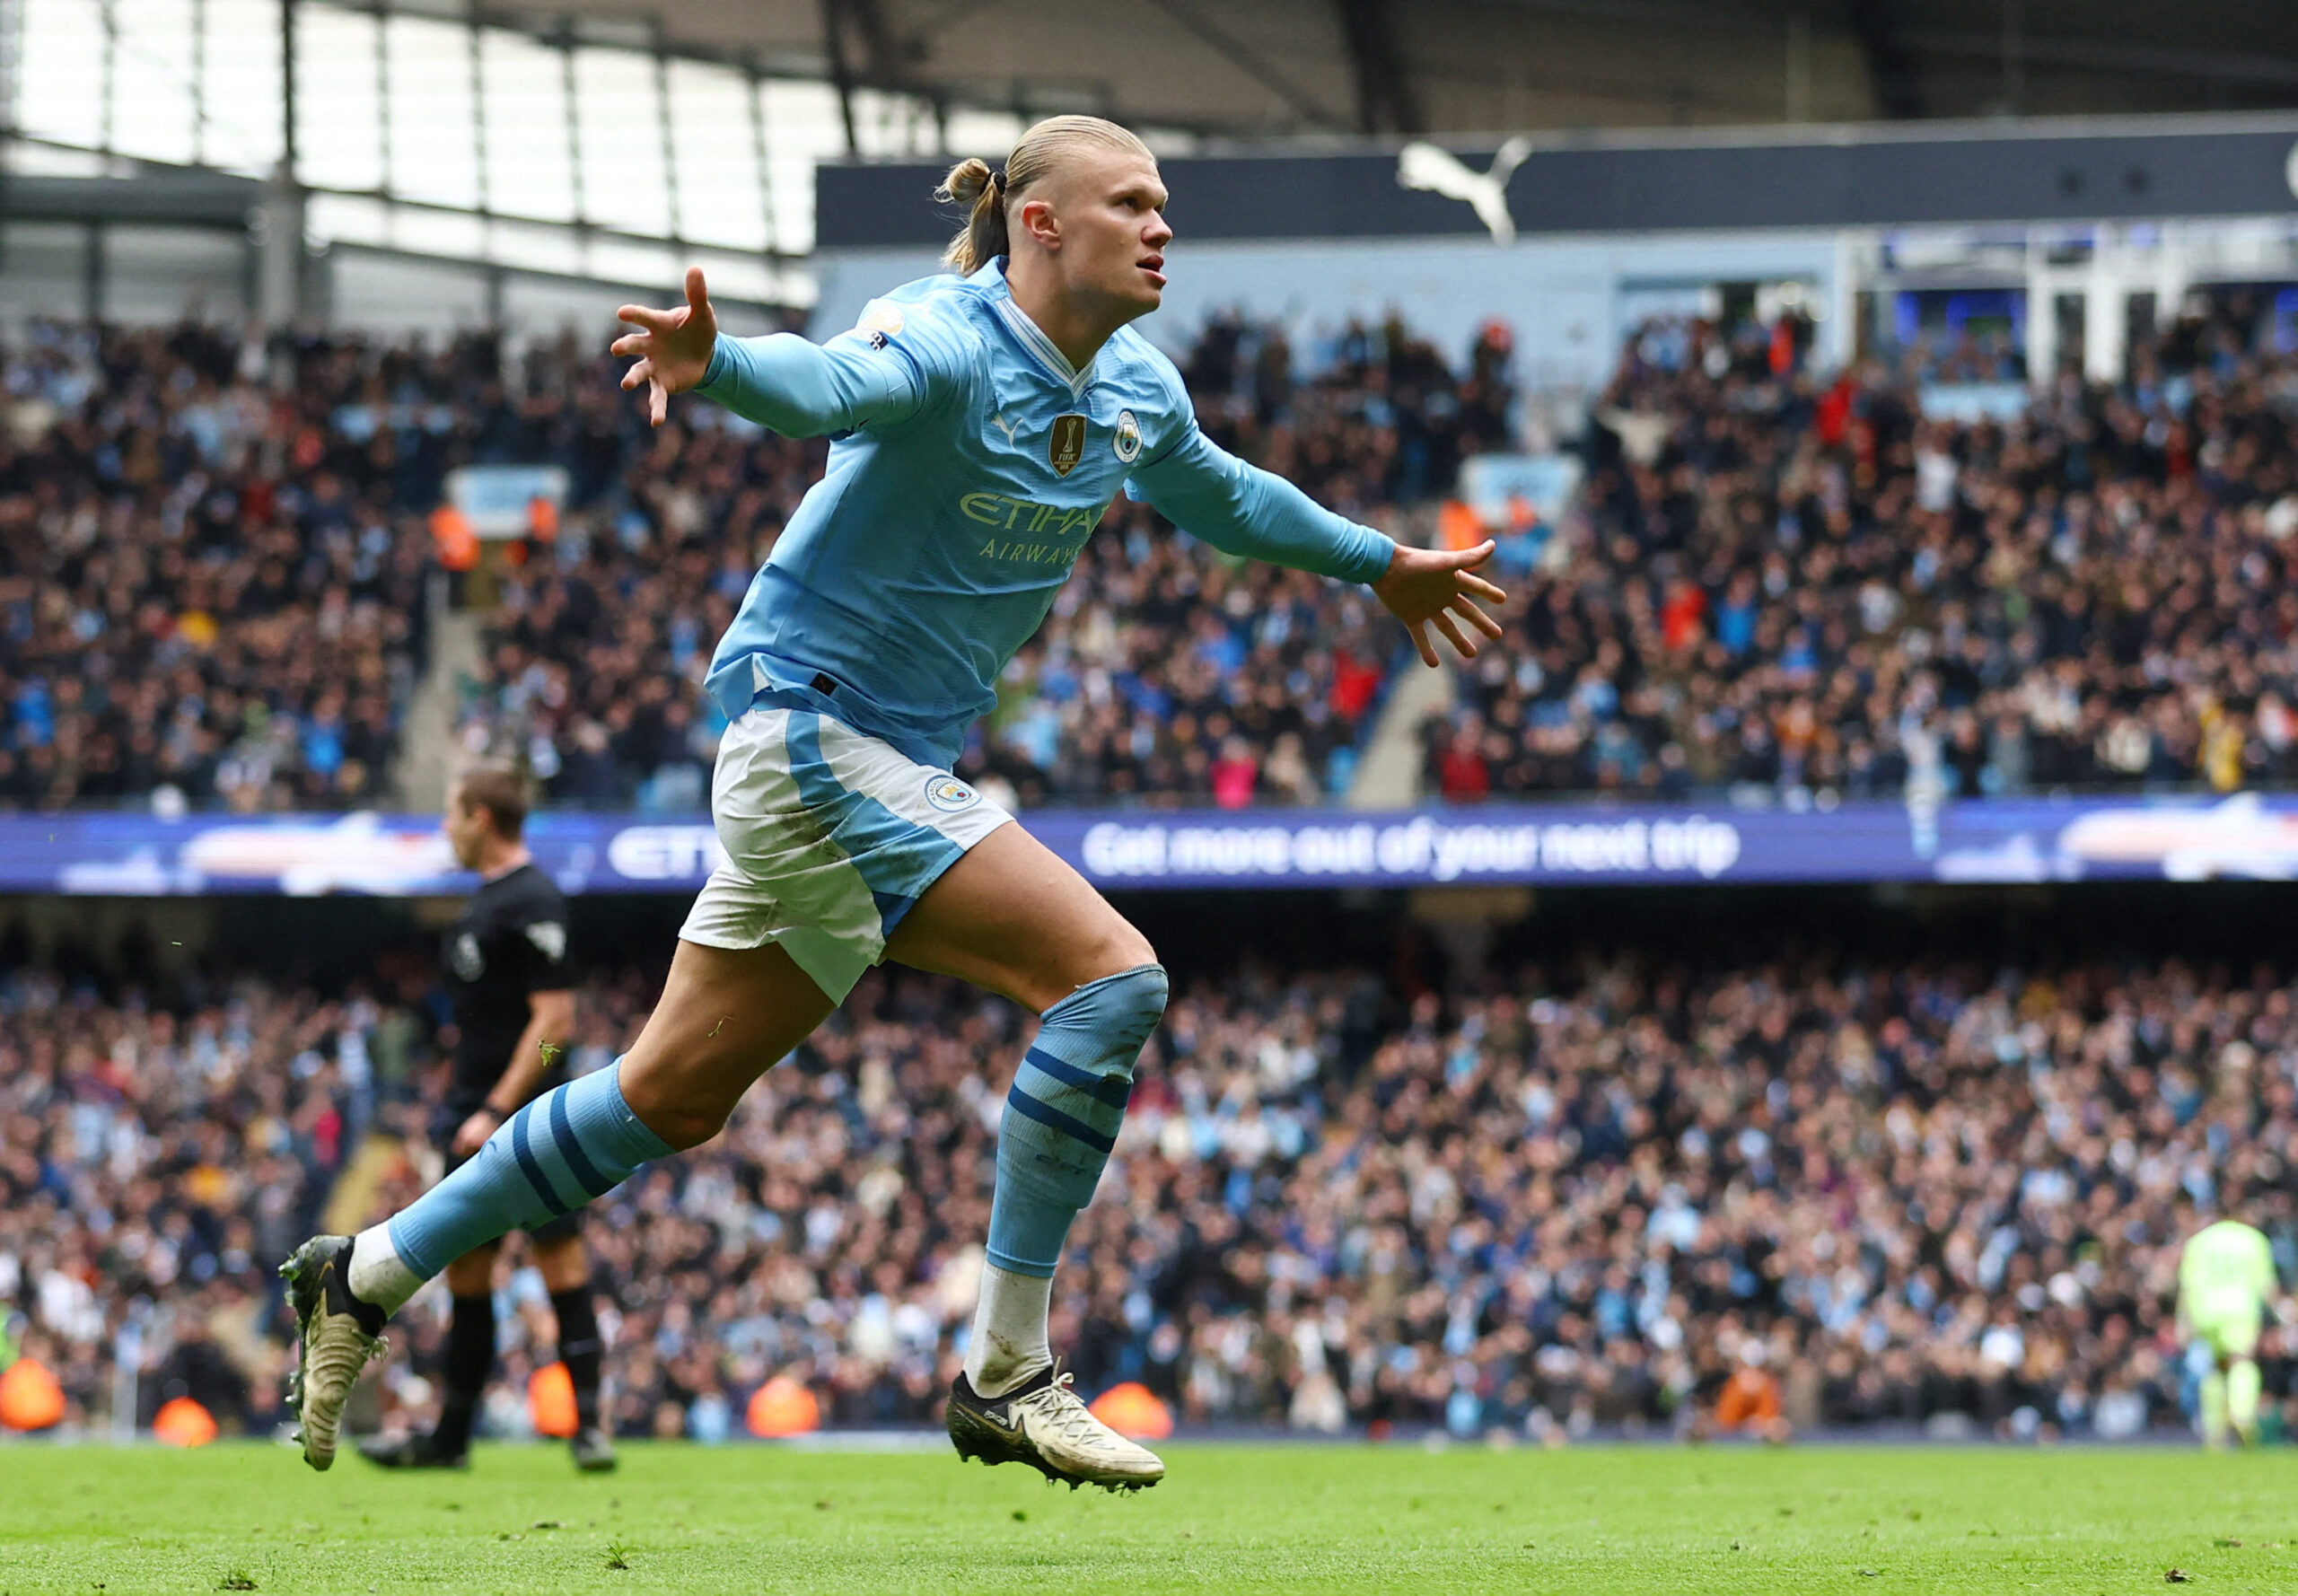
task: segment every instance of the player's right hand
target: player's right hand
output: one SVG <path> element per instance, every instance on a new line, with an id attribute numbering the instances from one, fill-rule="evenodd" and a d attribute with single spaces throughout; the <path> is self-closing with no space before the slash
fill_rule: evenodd
<path id="1" fill-rule="evenodd" d="M 614 355 L 640 357 L 621 379 L 620 387 L 627 392 L 646 386 L 650 424 L 660 426 L 666 418 L 668 396 L 693 388 L 701 381 L 712 357 L 717 333 L 715 313 L 708 302 L 702 268 L 689 267 L 685 278 L 686 304 L 674 310 L 655 310 L 627 303 L 618 308 L 617 320 L 645 329 L 618 337 L 610 347 Z"/>

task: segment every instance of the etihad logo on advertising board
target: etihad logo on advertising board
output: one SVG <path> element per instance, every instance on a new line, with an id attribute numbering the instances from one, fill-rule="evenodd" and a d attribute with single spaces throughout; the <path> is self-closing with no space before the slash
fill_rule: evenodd
<path id="1" fill-rule="evenodd" d="M 1083 457 L 1087 419 L 1083 414 L 1070 413 L 1057 417 L 1048 434 L 1048 460 L 1057 476 L 1066 478 Z"/>

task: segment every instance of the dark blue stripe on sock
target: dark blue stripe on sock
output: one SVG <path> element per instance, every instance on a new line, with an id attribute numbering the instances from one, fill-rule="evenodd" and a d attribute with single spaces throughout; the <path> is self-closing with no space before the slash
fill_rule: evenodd
<path id="1" fill-rule="evenodd" d="M 533 1108 L 531 1104 L 519 1111 L 511 1123 L 513 1149 L 519 1166 L 540 1200 L 554 1217 L 562 1216 L 569 1211 L 552 1190 L 531 1150 L 527 1123 Z"/>
<path id="2" fill-rule="evenodd" d="M 572 1087 L 559 1087 L 549 1095 L 550 1127 L 560 1152 L 582 1190 L 590 1197 L 596 1198 L 604 1195 L 616 1183 L 603 1178 L 581 1147 L 573 1133 L 565 1099 Z"/>
<path id="3" fill-rule="evenodd" d="M 1131 1086 L 1130 1079 L 1118 1074 L 1102 1075 L 1079 1069 L 1033 1046 L 1025 1055 L 1026 1062 L 1064 1083 L 1085 1092 L 1106 1104 L 1122 1110 L 1127 1105 Z"/>
<path id="4" fill-rule="evenodd" d="M 1113 1151 L 1113 1138 L 1100 1134 L 1080 1121 L 1015 1088 L 1009 1090 L 1008 1102 L 1009 1106 L 1041 1125 L 1067 1136 L 1105 1155 Z"/>

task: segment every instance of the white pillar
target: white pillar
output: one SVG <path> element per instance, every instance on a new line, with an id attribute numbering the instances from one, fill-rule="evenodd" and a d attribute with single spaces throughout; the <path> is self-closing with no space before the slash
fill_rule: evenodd
<path id="1" fill-rule="evenodd" d="M 278 330 L 292 326 L 303 313 L 305 263 L 303 194 L 283 168 L 265 183 L 259 215 L 260 243 L 258 312 L 265 328 Z"/>
<path id="2" fill-rule="evenodd" d="M 2048 386 L 2054 381 L 2058 353 L 2055 300 L 2056 281 L 2048 269 L 2045 248 L 2039 240 L 2029 238 L 2026 258 L 2026 299 L 2025 355 L 2030 386 Z"/>
<path id="3" fill-rule="evenodd" d="M 2120 229 L 2102 225 L 2097 232 L 2092 260 L 2083 285 L 2085 310 L 2084 374 L 2092 382 L 2118 383 L 2124 376 L 2127 325 L 2127 303 L 2132 264 Z"/>

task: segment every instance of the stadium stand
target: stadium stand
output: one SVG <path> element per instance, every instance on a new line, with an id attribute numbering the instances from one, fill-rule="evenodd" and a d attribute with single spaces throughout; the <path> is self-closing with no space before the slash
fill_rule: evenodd
<path id="1" fill-rule="evenodd" d="M 293 1352 L 279 1332 L 276 1264 L 316 1223 L 332 1181 L 373 1121 L 378 1066 L 396 1073 L 414 1030 L 408 1015 L 358 995 L 331 1002 L 246 978 L 188 997 L 180 1007 L 99 1001 L 91 990 L 14 958 L 0 991 L 0 1341 L 51 1369 L 63 1383 L 70 1425 L 101 1414 L 118 1424 L 115 1359 L 124 1354 L 136 1367 L 136 1426 L 148 1429 L 162 1401 L 189 1396 L 229 1430 L 265 1434 L 277 1415 Z"/>
<path id="2" fill-rule="evenodd" d="M 2288 395 L 2298 364 L 2241 305 L 2193 320 L 2136 355 L 2133 381 L 2118 390 L 2066 382 L 2011 421 L 1930 419 L 1958 399 L 1951 383 L 2001 377 L 2004 355 L 1973 340 L 1856 365 L 1822 387 L 1806 377 L 1793 323 L 1726 338 L 1705 323 L 1653 322 L 1629 339 L 1614 381 L 1593 407 L 1584 519 L 1520 564 L 1505 639 L 1464 672 L 1458 706 L 1424 726 L 1427 787 L 1447 798 L 1593 791 L 1671 796 L 1727 789 L 1969 796 L 2049 789 L 2282 786 L 2295 775 L 2289 537 L 2298 520 Z"/>
<path id="3" fill-rule="evenodd" d="M 1425 728 L 1427 789 L 1446 798 L 1594 791 L 1671 796 L 1730 789 L 1966 795 L 2057 788 L 2279 785 L 2298 774 L 2285 544 L 2298 513 L 2284 393 L 2294 369 L 2241 315 L 2219 315 L 2139 350 L 2124 389 L 2066 387 L 2014 422 L 1925 420 L 1944 380 L 1988 375 L 2003 356 L 1974 345 L 1868 362 L 1820 388 L 1804 375 L 1797 329 L 1654 322 L 1632 338 L 1588 432 L 1585 504 L 1564 526 L 1506 539 L 1509 636 L 1461 674 L 1457 707 Z M 493 340 L 472 337 L 438 352 L 341 339 L 255 348 L 197 328 L 137 333 L 40 324 L 6 362 L 10 434 L 0 444 L 0 541 L 7 550 L 0 799 L 22 806 L 140 802 L 166 787 L 197 808 L 346 807 L 375 802 L 424 651 L 425 512 L 452 464 L 539 458 L 570 467 L 572 511 L 558 540 L 508 573 L 465 704 L 466 741 L 521 743 L 557 802 L 680 811 L 701 805 L 719 724 L 697 682 L 710 646 L 823 455 L 691 406 L 659 434 L 638 425 L 604 356 L 566 338 L 505 362 Z M 1121 501 L 965 758 L 964 774 L 1006 784 L 1022 802 L 1307 802 L 1342 793 L 1397 653 L 1384 618 L 1360 595 L 1294 574 L 1234 566 Z M 1463 455 L 1506 443 L 1505 340 L 1488 335 L 1458 375 L 1401 328 L 1349 329 L 1302 364 L 1275 327 L 1215 320 L 1185 363 L 1207 430 L 1340 508 L 1386 524 L 1452 487 Z"/>
<path id="4" fill-rule="evenodd" d="M 0 430 L 0 803 L 40 808 L 146 802 L 244 811 L 371 805 L 393 753 L 399 707 L 423 662 L 427 538 L 411 513 L 429 508 L 444 461 L 470 443 L 465 413 L 444 408 L 465 374 L 487 364 L 484 340 L 468 340 L 433 356 L 417 345 L 384 349 L 353 339 L 255 346 L 196 325 L 158 332 L 36 323 L 4 363 L 7 427 Z M 407 425 L 377 425 L 396 409 Z"/>
<path id="5" fill-rule="evenodd" d="M 1111 1172 L 1072 1241 L 1093 1260 L 1063 1275 L 1053 1329 L 1089 1390 L 1139 1380 L 1188 1420 L 1331 1431 L 1357 1424 L 1543 1434 L 1689 1426 L 1740 1371 L 1760 1370 L 1786 1424 L 2118 1436 L 2178 1419 L 2168 1275 L 2191 1197 L 2264 1198 L 2285 1226 L 2298 1025 L 2287 974 L 2087 961 L 2018 976 L 1925 962 L 1777 960 L 1692 968 L 1588 955 L 1518 969 L 1450 1002 L 1351 970 L 1296 977 L 1262 969 L 1185 983 L 1145 1067 Z M 300 1233 L 366 1123 L 408 1136 L 409 1153 L 366 1191 L 380 1208 L 406 1198 L 430 1159 L 412 1096 L 427 1048 L 417 1010 L 359 995 L 331 1003 L 239 981 L 168 1010 L 18 973 L 0 1013 L 0 1308 L 22 1311 L 25 1348 L 59 1370 L 77 1416 L 106 1410 L 117 1326 L 141 1325 L 142 1406 L 191 1391 L 232 1429 L 272 1422 L 286 1355 L 268 1268 Z M 1002 1086 L 1028 1028 L 1019 1011 L 939 979 L 887 970 L 749 1097 L 721 1139 L 645 1172 L 602 1203 L 590 1234 L 611 1311 L 613 1418 L 624 1434 L 725 1435 L 767 1378 L 786 1374 L 820 1394 L 826 1423 L 930 1423 L 969 1316 Z M 653 983 L 629 974 L 585 992 L 575 1067 L 605 1064 L 645 1019 Z M 420 1408 L 444 1316 L 419 1308 L 400 1321 L 413 1351 L 386 1375 L 397 1404 Z M 541 1300 L 515 1278 L 506 1390 L 550 1355 Z M 499 1425 L 522 1424 L 515 1396 L 495 1406 Z"/>

